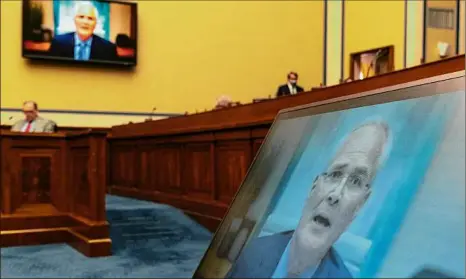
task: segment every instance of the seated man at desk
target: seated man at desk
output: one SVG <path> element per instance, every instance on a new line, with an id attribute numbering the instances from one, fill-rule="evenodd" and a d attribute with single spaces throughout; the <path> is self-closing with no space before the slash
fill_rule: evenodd
<path id="1" fill-rule="evenodd" d="M 388 127 L 381 123 L 365 124 L 353 131 L 349 136 L 326 170 L 316 177 L 304 206 L 300 220 L 295 230 L 252 239 L 242 252 L 226 278 L 353 278 L 342 259 L 333 247 L 334 244 L 356 216 L 360 208 L 364 206 L 371 193 L 371 184 L 378 170 L 387 141 L 388 135 Z"/>
<path id="2" fill-rule="evenodd" d="M 279 86 L 278 91 L 277 89 L 276 97 L 284 96 L 288 95 L 292 95 L 303 92 L 304 90 L 303 88 L 297 85 L 298 75 L 296 72 L 290 72 L 287 76 L 288 81 L 287 84 L 286 84 Z"/>
<path id="3" fill-rule="evenodd" d="M 20 132 L 46 132 L 51 133 L 55 132 L 56 128 L 56 123 L 52 121 L 43 118 L 38 115 L 38 106 L 36 102 L 32 101 L 27 101 L 23 103 L 23 111 L 25 118 L 14 123 L 11 128 L 11 131 Z"/>

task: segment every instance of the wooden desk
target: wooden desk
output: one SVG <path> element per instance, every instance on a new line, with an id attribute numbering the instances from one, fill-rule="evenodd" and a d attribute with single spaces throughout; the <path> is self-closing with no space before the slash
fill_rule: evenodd
<path id="1" fill-rule="evenodd" d="M 64 134 L 26 133 L 20 133 L 1 131 L 0 143 L 1 147 L 1 225 L 0 229 L 1 247 L 55 243 L 67 243 L 87 256 L 91 257 L 111 255 L 111 243 L 105 212 L 106 174 L 106 133 L 91 131 Z"/>
<path id="2" fill-rule="evenodd" d="M 231 201 L 242 181 L 272 122 L 279 110 L 338 97 L 348 97 L 358 93 L 448 73 L 464 70 L 465 55 L 433 63 L 335 86 L 313 90 L 314 91 L 256 103 L 191 115 L 174 117 L 167 119 L 113 127 L 109 139 L 110 166 L 109 175 L 109 184 L 111 193 L 170 204 L 183 210 L 214 231 L 226 212 Z"/>
<path id="3" fill-rule="evenodd" d="M 89 130 L 102 132 L 109 133 L 111 129 L 110 128 L 102 127 L 72 127 L 62 126 L 58 126 L 57 131 L 59 133 L 78 132 L 86 131 Z M 2 124 L 1 126 L 0 124 L 0 130 L 3 131 L 10 131 L 11 129 L 11 125 L 6 125 Z"/>

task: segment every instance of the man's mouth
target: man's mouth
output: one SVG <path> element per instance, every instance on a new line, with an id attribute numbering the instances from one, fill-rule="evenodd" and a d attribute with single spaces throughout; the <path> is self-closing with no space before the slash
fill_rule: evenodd
<path id="1" fill-rule="evenodd" d="M 314 215 L 313 221 L 316 223 L 325 227 L 330 227 L 330 223 L 329 219 L 321 215 L 316 215 L 315 217 Z"/>

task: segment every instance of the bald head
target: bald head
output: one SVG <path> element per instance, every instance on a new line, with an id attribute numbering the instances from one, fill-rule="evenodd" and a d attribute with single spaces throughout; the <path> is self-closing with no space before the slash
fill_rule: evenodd
<path id="1" fill-rule="evenodd" d="M 32 101 L 25 101 L 23 104 L 23 112 L 25 116 L 26 121 L 30 122 L 36 119 L 38 115 L 38 106 L 36 102 Z"/>
<path id="2" fill-rule="evenodd" d="M 381 157 L 388 139 L 388 127 L 383 123 L 370 123 L 359 127 L 351 132 L 340 149 L 337 153 L 330 165 L 330 169 L 338 165 L 357 164 L 361 166 L 361 169 L 365 169 L 368 178 L 372 179 L 380 162 Z"/>
<path id="3" fill-rule="evenodd" d="M 90 2 L 77 2 L 75 9 L 75 15 L 74 19 L 76 28 L 76 33 L 81 41 L 86 41 L 93 35 L 95 28 L 97 24 L 98 16 L 98 11 L 94 5 Z"/>

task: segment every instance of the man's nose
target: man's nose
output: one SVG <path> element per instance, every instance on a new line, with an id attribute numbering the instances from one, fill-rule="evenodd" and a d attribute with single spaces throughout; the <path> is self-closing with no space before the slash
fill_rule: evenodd
<path id="1" fill-rule="evenodd" d="M 341 197 L 344 186 L 346 182 L 347 178 L 346 177 L 339 182 L 336 186 L 329 194 L 327 198 L 328 203 L 333 206 L 334 205 L 338 204 L 339 201 Z"/>

